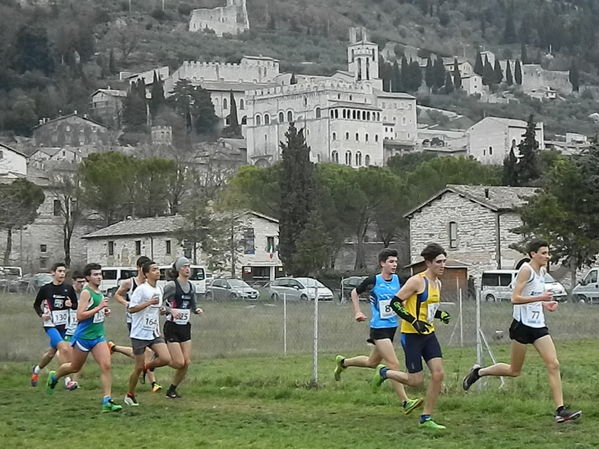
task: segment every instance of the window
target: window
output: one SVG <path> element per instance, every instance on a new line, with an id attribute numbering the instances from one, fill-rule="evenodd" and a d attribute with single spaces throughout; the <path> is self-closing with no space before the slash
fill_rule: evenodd
<path id="1" fill-rule="evenodd" d="M 293 115 L 292 111 L 288 111 L 287 114 L 287 120 L 288 122 L 292 122 L 293 120 Z"/>
<path id="2" fill-rule="evenodd" d="M 315 110 L 316 119 L 317 118 L 321 118 L 321 108 L 317 107 Z"/>
<path id="3" fill-rule="evenodd" d="M 308 101 L 307 97 L 304 97 L 304 106 L 307 106 L 308 102 Z"/>
<path id="4" fill-rule="evenodd" d="M 223 101 L 223 109 L 228 109 L 228 103 L 226 98 L 224 98 Z"/>
<path id="5" fill-rule="evenodd" d="M 357 116 L 356 113 L 358 111 L 354 110 L 352 112 L 352 119 L 356 119 Z"/>
<path id="6" fill-rule="evenodd" d="M 247 116 L 243 116 L 241 120 L 241 124 L 244 125 L 248 124 L 247 123 Z"/>
<path id="7" fill-rule="evenodd" d="M 338 151 L 333 151 L 331 155 L 332 162 L 337 163 L 339 163 Z"/>
<path id="8" fill-rule="evenodd" d="M 45 244 L 40 244 L 40 252 L 42 253 L 46 253 L 47 251 L 47 245 Z"/>
<path id="9" fill-rule="evenodd" d="M 346 132 L 345 136 L 345 140 L 349 140 L 349 132 Z"/>
<path id="10" fill-rule="evenodd" d="M 352 159 L 352 155 L 351 151 L 347 150 L 345 156 L 345 164 L 349 166 L 351 166 Z"/>
<path id="11" fill-rule="evenodd" d="M 275 237 L 273 236 L 267 236 L 266 252 L 270 253 L 274 253 L 276 251 L 275 242 Z"/>
<path id="12" fill-rule="evenodd" d="M 349 96 L 349 100 L 352 101 L 352 96 L 351 93 Z"/>
<path id="13" fill-rule="evenodd" d="M 402 125 L 406 125 L 406 117 L 402 117 Z"/>
<path id="14" fill-rule="evenodd" d="M 56 216 L 60 216 L 61 214 L 61 204 L 60 200 L 54 200 L 53 205 L 53 215 Z"/>
<path id="15" fill-rule="evenodd" d="M 258 113 L 255 117 L 255 124 L 256 126 L 260 126 L 261 124 L 261 117 Z"/>
<path id="16" fill-rule="evenodd" d="M 449 222 L 449 247 L 452 248 L 457 248 L 458 244 L 458 240 L 457 233 L 458 235 L 457 223 L 452 221 L 453 222 Z"/>
<path id="17" fill-rule="evenodd" d="M 336 134 L 334 131 L 332 134 L 332 140 L 335 141 L 336 139 Z"/>
<path id="18" fill-rule="evenodd" d="M 270 123 L 270 118 L 269 114 L 265 114 L 264 117 L 264 123 L 265 125 L 269 125 Z"/>
<path id="19" fill-rule="evenodd" d="M 493 150 L 491 146 L 489 148 L 489 155 L 492 155 L 493 154 Z"/>
<path id="20" fill-rule="evenodd" d="M 365 134 L 365 142 L 368 142 L 369 141 L 369 137 L 368 134 Z"/>
<path id="21" fill-rule="evenodd" d="M 355 165 L 357 166 L 361 166 L 362 164 L 362 155 L 360 151 L 357 151 L 355 155 Z"/>
<path id="22" fill-rule="evenodd" d="M 244 99 L 240 99 L 240 110 L 244 110 L 245 108 L 245 104 Z"/>
<path id="23" fill-rule="evenodd" d="M 378 142 L 378 135 L 375 135 L 375 142 Z"/>
<path id="24" fill-rule="evenodd" d="M 367 155 L 365 157 L 365 165 L 368 166 L 370 165 L 370 157 L 371 156 Z"/>
<path id="25" fill-rule="evenodd" d="M 171 253 L 171 240 L 166 240 L 165 243 L 165 253 L 168 255 L 172 254 Z"/>
<path id="26" fill-rule="evenodd" d="M 254 239 L 255 241 L 254 229 L 252 228 L 245 228 L 243 236 L 243 240 L 244 254 L 255 254 L 255 244 Z"/>
<path id="27" fill-rule="evenodd" d="M 135 255 L 141 255 L 141 240 L 136 240 L 135 243 Z"/>
<path id="28" fill-rule="evenodd" d="M 278 118 L 279 122 L 279 123 L 283 123 L 284 121 L 284 114 L 283 112 L 279 112 L 279 116 L 278 114 L 279 120 Z"/>
<path id="29" fill-rule="evenodd" d="M 109 256 L 113 256 L 114 254 L 114 241 L 108 241 L 108 254 Z"/>
<path id="30" fill-rule="evenodd" d="M 355 140 L 358 141 L 359 141 L 359 133 L 356 133 L 355 136 Z"/>

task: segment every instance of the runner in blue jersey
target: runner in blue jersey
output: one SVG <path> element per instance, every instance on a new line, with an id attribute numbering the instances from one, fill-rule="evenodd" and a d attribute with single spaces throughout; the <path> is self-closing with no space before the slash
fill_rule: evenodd
<path id="1" fill-rule="evenodd" d="M 398 317 L 390 306 L 391 300 L 400 287 L 400 280 L 396 273 L 398 261 L 398 254 L 396 249 L 387 248 L 380 252 L 378 259 L 381 273 L 367 278 L 356 288 L 351 293 L 355 322 L 363 322 L 367 320 L 366 315 L 361 311 L 359 303 L 359 295 L 368 291 L 371 312 L 370 327 L 370 334 L 367 341 L 375 346 L 369 356 L 359 356 L 347 358 L 341 355 L 336 356 L 336 367 L 334 371 L 335 380 L 340 380 L 342 372 L 348 367 L 353 366 L 359 367 L 376 368 L 383 360 L 386 365 L 399 369 L 399 362 L 393 345 L 393 341 L 399 322 Z M 401 401 L 406 415 L 422 404 L 422 399 L 409 399 L 402 384 L 398 382 L 392 382 L 392 387 Z"/>

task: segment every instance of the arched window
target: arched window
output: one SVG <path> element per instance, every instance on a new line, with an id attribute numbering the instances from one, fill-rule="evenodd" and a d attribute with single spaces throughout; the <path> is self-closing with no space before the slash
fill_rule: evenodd
<path id="1" fill-rule="evenodd" d="M 223 98 L 223 109 L 228 109 L 228 103 L 226 98 Z"/>
<path id="2" fill-rule="evenodd" d="M 287 120 L 288 122 L 292 122 L 293 120 L 293 115 L 292 111 L 288 111 L 287 114 Z"/>
<path id="3" fill-rule="evenodd" d="M 378 134 L 376 134 L 375 137 L 375 142 L 378 142 Z"/>
<path id="4" fill-rule="evenodd" d="M 491 145 L 489 148 L 489 155 L 492 155 L 493 154 L 493 150 Z"/>
<path id="5" fill-rule="evenodd" d="M 369 140 L 369 135 L 367 134 L 365 134 L 365 142 L 368 142 Z"/>
<path id="6" fill-rule="evenodd" d="M 366 116 L 366 120 L 368 120 L 369 122 L 370 118 L 370 113 L 371 115 L 370 111 L 367 111 Z"/>
<path id="7" fill-rule="evenodd" d="M 345 120 L 347 117 L 347 113 L 345 109 L 343 109 L 342 112 L 342 116 Z"/>
<path id="8" fill-rule="evenodd" d="M 355 140 L 358 141 L 359 141 L 359 133 L 356 133 L 355 136 Z"/>
<path id="9" fill-rule="evenodd" d="M 247 116 L 243 116 L 241 120 L 241 124 L 244 125 L 248 124 L 247 123 Z"/>
<path id="10" fill-rule="evenodd" d="M 352 96 L 350 93 L 349 97 L 349 101 L 352 101 Z"/>
<path id="11" fill-rule="evenodd" d="M 278 117 L 279 123 L 283 123 L 284 121 L 284 114 L 283 112 L 279 112 L 279 113 Z"/>
<path id="12" fill-rule="evenodd" d="M 304 98 L 304 106 L 307 106 L 308 102 L 308 100 L 306 96 Z"/>
<path id="13" fill-rule="evenodd" d="M 255 124 L 256 126 L 260 126 L 261 124 L 261 117 L 258 113 L 255 117 Z"/>
<path id="14" fill-rule="evenodd" d="M 349 140 L 349 132 L 346 132 L 345 136 L 345 140 Z"/>
<path id="15" fill-rule="evenodd" d="M 452 248 L 457 248 L 458 246 L 458 232 L 457 223 L 453 221 L 452 221 L 450 222 L 449 223 L 449 247 Z"/>
<path id="16" fill-rule="evenodd" d="M 245 104 L 244 99 L 240 99 L 240 110 L 244 110 L 245 108 Z"/>
<path id="17" fill-rule="evenodd" d="M 321 118 L 321 108 L 317 107 L 315 110 L 315 114 L 316 118 Z"/>
<path id="18" fill-rule="evenodd" d="M 264 117 L 264 123 L 265 125 L 269 125 L 270 123 L 270 118 L 269 114 L 265 114 Z"/>
<path id="19" fill-rule="evenodd" d="M 352 155 L 351 151 L 347 150 L 345 154 L 345 163 L 346 165 L 351 166 L 352 159 Z"/>
<path id="20" fill-rule="evenodd" d="M 352 113 L 352 119 L 356 119 L 356 110 L 353 110 Z"/>
<path id="21" fill-rule="evenodd" d="M 370 156 L 367 154 L 365 157 L 365 165 L 368 166 L 370 165 Z"/>
<path id="22" fill-rule="evenodd" d="M 336 139 L 336 134 L 334 131 L 332 134 L 332 140 L 335 141 Z"/>
<path id="23" fill-rule="evenodd" d="M 357 166 L 361 166 L 362 164 L 362 155 L 360 151 L 357 151 L 355 155 L 355 165 Z"/>
<path id="24" fill-rule="evenodd" d="M 339 163 L 338 153 L 337 151 L 333 151 L 331 155 L 332 161 L 332 162 L 337 163 Z"/>

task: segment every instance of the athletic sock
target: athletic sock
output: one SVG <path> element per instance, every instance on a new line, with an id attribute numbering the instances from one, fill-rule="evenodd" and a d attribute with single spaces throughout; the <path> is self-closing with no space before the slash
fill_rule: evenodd
<path id="1" fill-rule="evenodd" d="M 386 367 L 384 367 L 380 369 L 379 373 L 382 379 L 387 379 L 387 371 L 390 369 Z"/>
<path id="2" fill-rule="evenodd" d="M 168 390 L 171 391 L 175 391 L 177 387 L 177 386 L 172 384 L 170 385 Z"/>
<path id="3" fill-rule="evenodd" d="M 562 404 L 562 406 L 559 406 L 556 410 L 556 414 L 558 414 L 565 408 Z"/>
<path id="4" fill-rule="evenodd" d="M 33 373 L 35 374 L 39 374 L 41 370 L 39 366 L 40 365 L 35 365 L 33 369 Z"/>
<path id="5" fill-rule="evenodd" d="M 129 392 L 125 395 L 128 397 L 134 397 L 134 394 Z"/>
<path id="6" fill-rule="evenodd" d="M 340 363 L 340 364 L 342 368 L 346 368 L 345 363 L 345 358 L 343 358 Z"/>
<path id="7" fill-rule="evenodd" d="M 71 381 L 72 380 L 70 376 L 66 376 L 64 379 L 65 386 L 66 385 L 68 385 Z"/>
<path id="8" fill-rule="evenodd" d="M 421 415 L 419 420 L 420 424 L 421 424 L 431 419 L 431 415 L 423 415 L 425 414 Z"/>

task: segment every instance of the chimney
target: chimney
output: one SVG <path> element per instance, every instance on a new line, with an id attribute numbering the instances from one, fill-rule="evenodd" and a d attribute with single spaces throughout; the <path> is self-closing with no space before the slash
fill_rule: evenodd
<path id="1" fill-rule="evenodd" d="M 484 189 L 485 199 L 489 199 L 490 198 L 489 189 L 490 188 L 486 188 Z"/>

